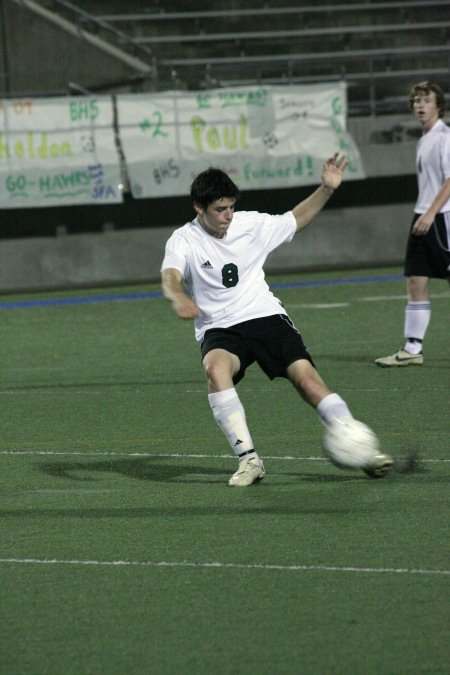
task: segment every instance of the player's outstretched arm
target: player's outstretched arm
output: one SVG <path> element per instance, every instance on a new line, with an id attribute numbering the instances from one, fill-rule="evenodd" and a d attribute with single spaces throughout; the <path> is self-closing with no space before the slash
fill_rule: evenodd
<path id="1" fill-rule="evenodd" d="M 336 153 L 324 162 L 321 174 L 321 185 L 308 197 L 293 208 L 293 213 L 297 223 L 297 232 L 301 230 L 309 224 L 320 211 L 327 202 L 335 190 L 340 186 L 347 163 L 345 156 Z"/>
<path id="2" fill-rule="evenodd" d="M 179 270 L 172 268 L 162 270 L 162 289 L 164 297 L 168 300 L 172 302 L 173 309 L 177 316 L 184 319 L 193 319 L 199 315 L 199 309 L 193 300 L 184 292 L 183 285 L 183 278 Z"/>

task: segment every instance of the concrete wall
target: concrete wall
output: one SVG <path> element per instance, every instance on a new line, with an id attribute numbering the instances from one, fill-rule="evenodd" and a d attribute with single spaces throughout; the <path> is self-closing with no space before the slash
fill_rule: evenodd
<path id="1" fill-rule="evenodd" d="M 8 239 L 0 241 L 0 292 L 6 292 L 97 285 L 157 281 L 165 243 L 174 228 L 150 228 L 92 234 L 69 235 L 51 238 Z M 282 246 L 270 255 L 266 265 L 266 272 L 298 271 L 322 268 L 400 264 L 403 258 L 408 227 L 411 216 L 411 207 L 407 205 L 387 206 L 328 210 L 321 213 L 310 227 L 295 237 L 291 244 Z"/>

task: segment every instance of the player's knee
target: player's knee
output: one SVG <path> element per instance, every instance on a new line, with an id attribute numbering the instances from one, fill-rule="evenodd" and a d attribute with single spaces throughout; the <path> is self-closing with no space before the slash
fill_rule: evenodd
<path id="1" fill-rule="evenodd" d="M 428 277 L 422 277 L 410 276 L 407 280 L 407 288 L 409 299 L 412 301 L 420 301 L 428 298 Z"/>
<path id="2" fill-rule="evenodd" d="M 224 359 L 212 358 L 214 359 L 208 359 L 203 362 L 203 366 L 206 378 L 209 385 L 213 390 L 218 390 L 224 386 L 224 383 L 231 379 L 230 368 Z"/>
<path id="3" fill-rule="evenodd" d="M 203 362 L 203 366 L 204 372 L 206 377 L 209 382 L 214 382 L 218 377 L 221 371 L 220 365 L 215 361 L 208 360 Z"/>

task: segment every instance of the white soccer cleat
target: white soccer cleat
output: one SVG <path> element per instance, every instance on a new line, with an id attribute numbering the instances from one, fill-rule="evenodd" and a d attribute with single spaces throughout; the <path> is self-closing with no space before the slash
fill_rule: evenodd
<path id="1" fill-rule="evenodd" d="M 424 361 L 422 352 L 416 355 L 410 353 L 402 349 L 394 354 L 386 357 L 377 358 L 375 361 L 375 364 L 381 367 L 399 367 L 411 365 L 422 365 Z"/>
<path id="2" fill-rule="evenodd" d="M 239 469 L 230 477 L 228 484 L 231 486 L 248 486 L 257 481 L 262 480 L 265 475 L 265 469 L 262 461 L 257 455 L 251 458 L 245 457 L 239 462 Z"/>
<path id="3" fill-rule="evenodd" d="M 379 453 L 374 456 L 373 461 L 373 465 L 369 467 L 363 469 L 368 476 L 372 478 L 381 478 L 385 476 L 391 469 L 393 464 L 393 459 L 388 455 Z"/>

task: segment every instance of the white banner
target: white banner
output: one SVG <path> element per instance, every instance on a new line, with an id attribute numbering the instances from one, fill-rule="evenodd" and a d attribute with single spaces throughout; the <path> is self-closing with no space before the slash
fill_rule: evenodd
<path id="1" fill-rule="evenodd" d="M 302 86 L 242 87 L 195 92 L 166 92 L 151 94 L 118 96 L 117 103 L 120 141 L 124 152 L 132 194 L 136 198 L 186 195 L 194 176 L 209 166 L 218 166 L 228 173 L 243 190 L 290 187 L 319 183 L 323 160 L 337 151 L 345 153 L 349 161 L 347 179 L 365 178 L 358 149 L 346 128 L 347 107 L 345 83 Z M 109 96 L 15 100 L 0 100 L 0 208 L 115 203 L 122 201 L 122 181 L 113 123 L 113 103 Z"/>
<path id="2" fill-rule="evenodd" d="M 96 204 L 122 202 L 122 191 L 119 161 L 114 137 L 112 99 L 108 97 L 92 98 L 62 98 L 19 100 L 0 100 L 0 208 L 9 208 L 74 204 Z"/>
<path id="3" fill-rule="evenodd" d="M 133 197 L 140 198 L 187 194 L 193 178 L 208 166 L 216 166 L 226 171 L 242 190 L 291 187 L 319 183 L 323 161 L 336 152 L 345 153 L 348 159 L 347 179 L 360 179 L 365 177 L 358 149 L 346 128 L 347 106 L 345 83 L 297 86 L 252 86 L 196 92 L 165 92 L 153 94 L 117 96 L 119 131 Z"/>

